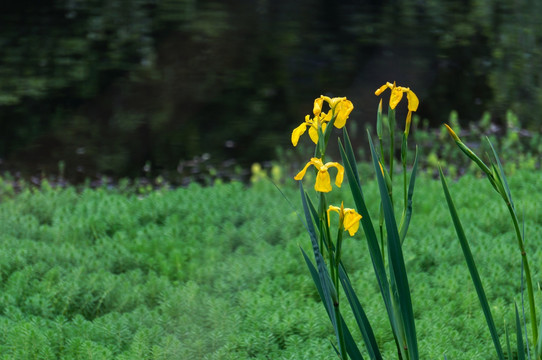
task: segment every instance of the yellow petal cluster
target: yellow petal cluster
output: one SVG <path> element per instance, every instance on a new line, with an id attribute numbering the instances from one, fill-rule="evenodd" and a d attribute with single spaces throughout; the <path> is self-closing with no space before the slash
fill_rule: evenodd
<path id="1" fill-rule="evenodd" d="M 405 128 L 405 133 L 406 131 L 408 136 L 408 130 L 410 127 L 412 112 L 417 111 L 419 104 L 419 100 L 415 93 L 407 87 L 396 86 L 395 82 L 393 83 L 387 82 L 375 91 L 375 95 L 379 96 L 383 92 L 387 89 L 391 89 L 391 94 L 389 104 L 390 108 L 394 109 L 403 97 L 404 93 L 408 94 L 407 95 L 408 107 L 408 111 Z"/>
<path id="2" fill-rule="evenodd" d="M 306 115 L 304 122 L 293 130 L 291 137 L 292 145 L 297 146 L 299 139 L 305 132 L 308 128 L 309 135 L 312 141 L 316 144 L 318 143 L 318 132 L 317 130 L 320 125 L 323 133 L 326 129 L 326 125 L 325 119 L 321 119 L 319 115 L 311 119 L 309 115 Z"/>
<path id="3" fill-rule="evenodd" d="M 343 181 L 344 173 L 344 167 L 336 162 L 330 162 L 323 164 L 322 160 L 318 158 L 312 158 L 305 166 L 294 178 L 296 180 L 302 180 L 308 168 L 312 165 L 316 167 L 318 171 L 317 178 L 316 176 L 315 190 L 319 192 L 330 192 L 332 189 L 330 176 L 328 170 L 331 167 L 335 167 L 338 171 L 336 176 L 335 183 L 337 187 L 341 187 Z"/>
<path id="4" fill-rule="evenodd" d="M 336 206 L 330 205 L 327 211 L 328 215 L 328 224 L 329 222 L 329 217 L 330 211 L 334 211 L 338 213 L 340 218 L 339 222 L 343 224 L 345 230 L 349 232 L 350 236 L 354 236 L 354 234 L 358 231 L 359 227 L 359 221 L 361 220 L 362 216 L 353 209 L 348 208 L 344 208 L 342 203 L 340 208 Z"/>
<path id="5" fill-rule="evenodd" d="M 318 143 L 318 129 L 320 128 L 324 133 L 326 124 L 335 116 L 334 126 L 339 129 L 345 126 L 346 121 L 353 109 L 353 104 L 344 97 L 329 98 L 329 97 L 321 95 L 320 97 L 315 99 L 314 102 L 313 111 L 314 117 L 312 118 L 307 114 L 304 122 L 293 130 L 291 137 L 292 144 L 296 146 L 301 136 L 309 127 L 309 135 L 312 141 L 316 144 Z M 330 110 L 327 114 L 322 111 L 324 101 L 329 104 Z"/>

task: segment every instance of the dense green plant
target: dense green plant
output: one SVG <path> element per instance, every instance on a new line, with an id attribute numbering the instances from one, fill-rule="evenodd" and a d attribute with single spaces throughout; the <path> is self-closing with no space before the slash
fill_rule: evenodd
<path id="1" fill-rule="evenodd" d="M 305 269 L 299 266 L 299 245 L 307 246 L 307 239 L 297 217 L 270 182 L 264 180 L 247 187 L 239 183 L 222 184 L 145 192 L 119 190 L 105 186 L 95 189 L 53 188 L 45 182 L 40 190 L 25 184 L 20 192 L 6 191 L 0 197 L 0 359 L 18 359 L 173 359 L 177 358 L 226 359 L 300 359 L 331 358 L 329 326 L 317 292 Z M 468 284 L 468 270 L 464 266 L 439 183 L 423 173 L 417 179 L 418 188 L 424 189 L 424 196 L 415 196 L 416 214 L 412 219 L 405 250 L 420 346 L 427 358 L 442 358 L 443 347 L 449 359 L 487 360 L 491 342 L 483 323 L 474 288 Z M 507 225 L 506 209 L 491 197 L 493 188 L 470 172 L 453 183 L 452 191 L 462 217 L 478 219 L 465 227 L 472 239 L 471 248 L 485 283 L 490 284 L 487 293 L 498 328 L 515 322 L 508 295 L 518 290 L 514 274 L 519 278 L 519 264 L 508 254 L 515 253 L 516 245 L 508 240 L 515 235 Z M 358 292 L 365 294 L 360 300 L 374 324 L 376 340 L 385 358 L 396 357 L 394 341 L 387 330 L 388 326 L 377 285 L 367 264 L 371 261 L 363 239 L 353 237 L 346 240 L 343 261 L 352 269 L 349 275 Z M 542 215 L 537 207 L 542 201 L 542 195 L 537 190 L 540 171 L 518 170 L 509 181 L 517 202 L 522 204 L 527 234 L 542 230 Z M 363 174 L 365 194 L 370 213 L 379 213 L 378 184 Z M 290 181 L 281 186 L 287 198 L 296 200 L 298 192 Z M 541 249 L 531 240 L 526 245 L 532 259 L 542 258 Z M 347 205 L 354 201 L 345 192 L 341 196 Z M 394 187 L 400 190 L 402 179 L 394 177 Z M 334 203 L 341 200 L 332 193 L 330 198 Z M 302 205 L 293 200 L 296 209 Z"/>
<path id="2" fill-rule="evenodd" d="M 526 250 L 525 228 L 520 225 L 520 218 L 513 200 L 506 176 L 499 157 L 489 141 L 493 156 L 490 161 L 489 166 L 472 151 L 447 124 L 447 129 L 459 148 L 463 151 L 472 162 L 483 171 L 495 191 L 500 195 L 506 206 L 512 221 L 521 261 L 522 318 L 520 319 L 517 304 L 515 308 L 516 315 L 517 351 L 520 359 L 542 359 L 542 334 L 539 334 L 539 326 L 536 313 L 537 309 L 534 292 L 533 279 Z M 461 223 L 447 185 L 441 170 L 440 174 L 448 205 L 467 263 L 468 267 L 488 324 L 499 359 L 504 359 L 503 351 L 497 333 L 494 322 L 484 289 L 481 281 Z M 525 344 L 522 335 L 522 327 L 525 326 L 525 332 L 527 327 L 526 312 L 530 322 L 531 334 L 530 339 L 525 333 Z M 524 306 L 523 290 L 525 282 L 526 286 L 527 310 Z M 507 335 L 508 352 L 510 352 L 509 340 Z"/>
<path id="3" fill-rule="evenodd" d="M 369 131 L 369 142 L 374 171 L 377 179 L 380 210 L 378 228 L 373 224 L 361 182 L 362 175 L 358 170 L 353 149 L 345 125 L 353 106 L 346 98 L 329 98 L 322 96 L 314 101 L 314 119 L 307 115 L 304 123 L 292 131 L 292 144 L 296 146 L 300 136 L 308 128 L 311 139 L 315 145 L 314 156 L 294 178 L 299 181 L 305 177 L 308 168 L 313 165 L 316 169 L 315 189 L 317 200 L 315 204 L 299 182 L 305 219 L 304 224 L 311 240 L 313 260 L 302 250 L 303 255 L 333 328 L 336 341 L 331 344 L 340 359 L 364 359 L 363 351 L 372 359 L 384 359 L 375 334 L 374 327 L 351 282 L 341 255 L 346 251 L 343 245 L 345 230 L 352 236 L 362 226 L 385 312 L 389 322 L 389 331 L 395 343 L 397 359 L 420 359 L 420 351 L 410 284 L 407 274 L 403 245 L 409 228 L 412 212 L 412 205 L 418 161 L 418 151 L 414 156 L 412 171 L 407 173 L 408 142 L 412 112 L 418 109 L 418 99 L 412 90 L 388 82 L 374 93 L 379 96 L 388 87 L 391 91 L 387 121 L 383 118 L 381 102 L 377 112 L 377 134 L 379 142 L 379 152 L 374 145 Z M 542 337 L 538 332 L 538 323 L 532 275 L 528 260 L 524 234 L 525 228 L 521 229 L 519 218 L 501 162 L 495 150 L 489 142 L 494 158 L 489 167 L 446 125 L 458 146 L 485 175 L 504 201 L 512 220 L 513 228 L 520 254 L 521 264 L 521 279 L 518 285 L 523 300 L 523 283 L 527 288 L 526 295 L 528 305 L 520 312 L 515 308 L 515 327 L 518 358 L 541 359 Z M 490 305 L 468 242 L 442 172 L 439 170 L 446 199 L 461 246 L 498 358 L 505 359 L 504 353 Z M 395 109 L 405 93 L 408 100 L 408 112 L 402 138 L 400 153 L 402 182 L 401 216 L 397 217 L 397 203 L 393 184 L 395 151 Z M 329 205 L 328 193 L 332 191 L 329 172 L 332 167 L 337 169 L 335 184 L 340 188 L 345 173 L 356 210 Z M 343 128 L 343 140 L 339 139 L 339 147 L 342 163 L 324 161 L 332 127 Z M 364 349 L 360 348 L 345 318 L 345 313 L 351 313 L 355 321 L 355 327 L 362 335 Z M 338 231 L 330 223 L 330 210 L 339 212 Z M 385 152 L 384 141 L 384 122 L 387 128 L 389 150 Z M 530 337 L 521 335 L 528 321 L 532 331 Z M 512 356 L 510 338 L 506 332 L 508 358 Z M 325 99 L 330 108 L 327 114 L 322 112 L 322 103 Z M 512 297 L 516 291 L 507 294 Z"/>

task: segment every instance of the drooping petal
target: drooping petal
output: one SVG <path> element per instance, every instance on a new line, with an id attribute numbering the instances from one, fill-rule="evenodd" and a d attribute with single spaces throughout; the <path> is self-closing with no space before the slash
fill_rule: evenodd
<path id="1" fill-rule="evenodd" d="M 339 188 L 342 184 L 344 176 L 344 168 L 342 165 L 338 164 L 337 168 L 338 170 L 336 181 L 337 186 L 339 186 Z"/>
<path id="2" fill-rule="evenodd" d="M 336 179 L 336 183 L 340 188 L 340 183 L 342 183 L 342 179 L 344 170 L 340 164 L 336 163 L 329 163 L 324 165 L 321 159 L 313 157 L 305 166 L 294 178 L 296 180 L 301 180 L 304 176 L 307 170 L 310 165 L 314 165 L 318 170 L 315 186 L 315 190 L 321 192 L 329 192 L 332 190 L 331 185 L 330 176 L 328 172 L 328 165 L 334 166 L 338 168 L 341 173 L 340 177 L 340 181 L 339 185 Z"/>
<path id="3" fill-rule="evenodd" d="M 345 230 L 349 231 L 350 236 L 352 236 L 356 233 L 359 228 L 359 221 L 361 220 L 362 216 L 355 211 L 354 209 L 350 209 L 346 208 L 345 210 L 344 208 L 344 226 Z"/>
<path id="4" fill-rule="evenodd" d="M 390 99 L 389 105 L 391 109 L 394 109 L 401 100 L 403 96 L 403 92 L 401 88 L 399 87 L 394 87 L 391 94 Z"/>
<path id="5" fill-rule="evenodd" d="M 345 230 L 347 230 L 349 232 L 350 236 L 354 236 L 357 231 L 358 231 L 359 227 L 359 219 L 361 219 L 361 215 L 359 215 L 360 217 L 358 220 L 354 221 L 347 227 L 346 224 L 346 218 L 345 221 Z"/>
<path id="6" fill-rule="evenodd" d="M 300 137 L 306 130 L 307 124 L 308 123 L 304 122 L 293 130 L 291 137 L 291 140 L 294 147 L 297 146 Z"/>
<path id="7" fill-rule="evenodd" d="M 328 169 L 322 168 L 324 169 L 319 170 L 316 178 L 315 189 L 316 191 L 320 192 L 324 192 L 326 193 L 331 191 L 332 189 L 331 185 L 330 176 L 327 170 Z"/>
<path id="8" fill-rule="evenodd" d="M 336 162 L 329 162 L 324 165 L 327 167 L 334 167 L 338 170 L 336 178 L 335 183 L 337 187 L 341 187 L 343 181 L 344 175 L 344 167 L 340 164 Z"/>
<path id="9" fill-rule="evenodd" d="M 345 99 L 345 100 L 341 101 L 336 107 L 336 111 L 337 117 L 335 121 L 334 126 L 339 129 L 345 126 L 347 120 L 350 114 L 354 107 L 351 101 Z"/>
<path id="10" fill-rule="evenodd" d="M 309 135 L 312 141 L 316 144 L 318 143 L 319 136 L 318 135 L 318 131 L 317 131 L 315 126 L 313 124 L 309 129 Z"/>
<path id="11" fill-rule="evenodd" d="M 375 95 L 378 96 L 384 91 L 388 88 L 388 84 L 385 84 L 383 85 L 375 91 Z"/>
<path id="12" fill-rule="evenodd" d="M 409 111 L 417 111 L 417 109 L 419 105 L 419 100 L 415 93 L 409 89 L 408 89 L 407 93 L 408 107 Z"/>
<path id="13" fill-rule="evenodd" d="M 329 206 L 328 211 L 328 215 L 330 211 L 334 211 L 340 214 L 340 208 L 336 206 L 330 205 Z"/>
<path id="14" fill-rule="evenodd" d="M 334 211 L 340 214 L 340 208 L 336 206 L 330 205 L 329 206 L 327 211 L 328 225 L 329 227 L 330 223 L 330 211 Z"/>
<path id="15" fill-rule="evenodd" d="M 305 174 L 307 170 L 310 165 L 313 165 L 312 161 L 309 161 L 305 166 L 294 178 L 296 180 L 302 180 L 305 175 Z"/>
<path id="16" fill-rule="evenodd" d="M 309 129 L 309 136 L 310 136 L 312 141 L 316 144 L 318 143 L 319 136 L 316 127 L 316 125 L 312 125 Z M 322 123 L 321 125 L 322 129 L 322 133 L 325 133 L 325 130 L 327 125 L 326 123 Z"/>

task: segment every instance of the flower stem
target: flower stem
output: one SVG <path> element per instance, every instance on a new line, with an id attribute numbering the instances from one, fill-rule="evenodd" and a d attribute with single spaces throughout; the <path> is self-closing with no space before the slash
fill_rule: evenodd
<path id="1" fill-rule="evenodd" d="M 538 360 L 538 354 L 536 354 L 537 349 L 536 344 L 538 337 L 538 331 L 533 287 L 531 274 L 527 256 L 524 245 L 523 238 L 520 231 L 518 218 L 514 208 L 512 204 L 508 199 L 503 196 L 513 221 L 519 248 L 521 253 L 526 280 L 529 305 L 532 334 L 533 343 L 536 345 L 534 347 L 535 351 L 535 356 Z"/>

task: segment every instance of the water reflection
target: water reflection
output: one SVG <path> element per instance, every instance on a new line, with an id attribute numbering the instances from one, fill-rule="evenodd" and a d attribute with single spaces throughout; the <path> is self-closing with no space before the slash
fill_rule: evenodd
<path id="1" fill-rule="evenodd" d="M 485 109 L 493 112 L 498 123 L 507 108 L 515 109 L 524 125 L 532 124 L 542 98 L 540 83 L 541 64 L 530 60 L 541 54 L 542 29 L 534 25 L 542 22 L 540 4 L 526 6 L 526 1 L 477 2 L 459 6 L 445 0 L 412 3 L 405 0 L 390 2 L 362 1 L 218 1 L 172 0 L 167 2 L 138 0 L 129 2 L 60 2 L 53 7 L 45 4 L 15 5 L 0 13 L 3 28 L 0 40 L 11 51 L 0 54 L 0 144 L 1 170 L 14 170 L 32 174 L 57 174 L 59 160 L 65 163 L 65 176 L 74 181 L 105 175 L 116 177 L 173 174 L 180 177 L 193 161 L 216 169 L 233 162 L 245 170 L 254 162 L 275 158 L 277 147 L 288 147 L 290 130 L 311 111 L 312 100 L 320 94 L 349 97 L 356 107 L 351 117 L 359 130 L 372 122 L 378 99 L 372 94 L 379 85 L 392 80 L 415 89 L 421 101 L 419 115 L 438 125 L 455 109 L 464 121 L 477 120 Z M 359 131 L 354 143 L 364 144 L 364 131 Z M 200 162 L 205 153 L 211 158 Z"/>

